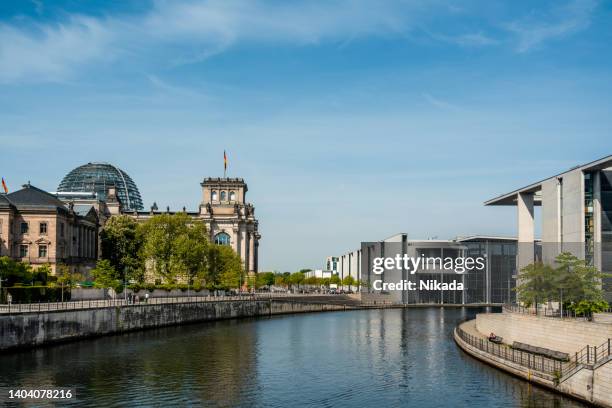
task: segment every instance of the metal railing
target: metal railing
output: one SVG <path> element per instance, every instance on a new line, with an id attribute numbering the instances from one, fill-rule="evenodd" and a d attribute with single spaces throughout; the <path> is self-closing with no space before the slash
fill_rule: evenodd
<path id="1" fill-rule="evenodd" d="M 544 307 L 535 308 L 533 307 L 527 307 L 511 304 L 504 304 L 502 309 L 506 312 L 517 313 L 536 316 L 542 317 L 561 318 L 566 318 L 587 320 L 593 317 L 589 314 L 579 314 L 571 310 L 563 310 Z M 612 309 L 603 310 L 602 313 L 612 313 Z"/>
<path id="2" fill-rule="evenodd" d="M 457 334 L 463 341 L 480 350 L 487 353 L 530 369 L 536 371 L 532 374 L 538 375 L 537 372 L 543 373 L 555 377 L 561 377 L 566 369 L 565 367 L 566 363 L 546 357 L 523 351 L 514 349 L 507 345 L 494 343 L 485 338 L 474 336 L 457 327 Z"/>
<path id="3" fill-rule="evenodd" d="M 552 375 L 556 380 L 561 382 L 568 378 L 580 369 L 586 367 L 592 369 L 595 364 L 612 359 L 612 339 L 608 339 L 599 346 L 592 346 L 588 345 L 579 351 L 570 356 L 570 360 L 566 362 L 556 360 L 536 354 L 515 349 L 507 345 L 492 343 L 485 338 L 474 336 L 464 331 L 458 326 L 456 329 L 459 337 L 468 344 L 480 350 L 517 364 L 544 374 Z"/>
<path id="4" fill-rule="evenodd" d="M 151 297 L 147 299 L 143 297 L 128 299 L 120 298 L 100 300 L 83 300 L 56 302 L 20 303 L 0 304 L 0 314 L 29 313 L 38 313 L 54 311 L 76 310 L 102 308 L 121 306 L 139 306 L 165 304 L 188 303 L 202 303 L 232 301 L 247 301 L 277 299 L 297 300 L 310 297 L 323 298 L 332 300 L 339 299 L 338 295 L 318 294 L 299 294 L 277 293 L 243 293 L 236 295 L 227 295 L 215 296 L 211 295 L 203 296 L 195 296 Z M 376 306 L 377 301 L 373 303 L 364 303 L 363 306 Z M 324 299 L 320 303 L 328 304 Z M 382 303 L 378 301 L 378 306 Z"/>

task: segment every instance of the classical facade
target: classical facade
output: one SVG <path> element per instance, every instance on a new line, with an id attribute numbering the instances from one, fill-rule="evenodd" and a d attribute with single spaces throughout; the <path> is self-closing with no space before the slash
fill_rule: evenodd
<path id="1" fill-rule="evenodd" d="M 230 245 L 241 257 L 246 270 L 250 273 L 256 273 L 258 269 L 258 250 L 260 235 L 258 231 L 258 222 L 255 216 L 255 207 L 246 201 L 247 184 L 240 178 L 207 178 L 201 183 L 202 189 L 202 201 L 199 208 L 199 215 L 204 221 L 210 234 L 212 242 L 223 245 Z"/>
<path id="2" fill-rule="evenodd" d="M 142 200 L 136 185 L 126 172 L 109 163 L 88 163 L 73 170 L 66 175 L 60 184 L 57 192 L 50 193 L 28 184 L 20 190 L 7 194 L 0 194 L 0 256 L 7 256 L 36 266 L 49 263 L 54 273 L 58 264 L 70 265 L 73 270 L 86 274 L 94 267 L 100 253 L 99 232 L 109 218 L 116 215 L 127 215 L 143 222 L 155 215 L 172 212 L 169 208 L 160 211 L 155 203 L 149 211 L 142 211 Z M 205 178 L 201 184 L 203 198 L 195 211 L 187 211 L 185 207 L 181 211 L 193 218 L 204 222 L 210 235 L 210 241 L 220 245 L 230 245 L 240 256 L 246 271 L 252 275 L 258 271 L 258 249 L 260 236 L 254 206 L 246 201 L 247 185 L 242 178 Z"/>
<path id="3" fill-rule="evenodd" d="M 20 190 L 7 194 L 0 194 L 0 256 L 7 256 L 13 259 L 30 263 L 34 268 L 48 263 L 55 274 L 58 263 L 70 266 L 74 272 L 86 273 L 93 267 L 98 256 L 98 235 L 100 223 L 96 209 L 90 205 L 78 205 L 63 202 L 53 195 L 33 186 L 28 183 Z"/>
<path id="4" fill-rule="evenodd" d="M 210 241 L 220 245 L 229 245 L 240 255 L 245 269 L 250 275 L 258 272 L 258 250 L 260 235 L 258 229 L 258 221 L 255 217 L 255 207 L 246 201 L 247 185 L 242 178 L 205 178 L 201 184 L 202 190 L 202 200 L 199 205 L 198 211 L 187 211 L 185 207 L 181 210 L 191 217 L 204 222 L 210 235 Z M 118 200 L 113 189 L 109 189 L 106 204 L 112 215 L 120 213 L 134 217 L 137 221 L 145 221 L 153 216 L 165 213 L 174 214 L 169 208 L 160 211 L 155 203 L 149 211 L 137 211 L 125 210 L 118 205 Z"/>

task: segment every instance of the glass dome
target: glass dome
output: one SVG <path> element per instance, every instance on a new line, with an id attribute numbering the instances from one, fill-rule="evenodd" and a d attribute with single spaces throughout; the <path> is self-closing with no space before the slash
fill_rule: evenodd
<path id="1" fill-rule="evenodd" d="M 105 199 L 109 186 L 115 186 L 118 197 L 124 210 L 143 210 L 143 205 L 140 193 L 136 185 L 129 175 L 118 167 L 108 163 L 88 163 L 72 170 L 62 180 L 58 188 L 58 192 L 95 192 L 100 199 Z"/>

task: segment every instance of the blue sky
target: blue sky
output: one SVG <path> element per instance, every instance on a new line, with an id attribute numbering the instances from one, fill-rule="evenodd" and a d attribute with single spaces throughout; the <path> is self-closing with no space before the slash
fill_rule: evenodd
<path id="1" fill-rule="evenodd" d="M 223 176 L 222 150 L 229 152 L 230 176 L 244 177 L 249 184 L 248 199 L 255 204 L 263 237 L 260 245 L 262 269 L 295 270 L 304 267 L 321 267 L 325 256 L 356 248 L 360 241 L 377 240 L 401 231 L 413 238 L 450 238 L 473 233 L 515 235 L 513 208 L 484 208 L 482 201 L 577 165 L 612 153 L 612 27 L 611 2 L 582 0 L 568 1 L 302 1 L 7 1 L 0 2 L 0 172 L 13 190 L 26 181 L 52 192 L 69 169 L 90 161 L 109 161 L 126 170 L 138 184 L 146 205 L 196 208 L 202 198 L 199 183 L 204 176 Z"/>

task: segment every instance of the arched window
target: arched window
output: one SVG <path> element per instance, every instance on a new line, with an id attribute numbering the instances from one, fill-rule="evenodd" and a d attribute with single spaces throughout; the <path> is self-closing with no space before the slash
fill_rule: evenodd
<path id="1" fill-rule="evenodd" d="M 234 201 L 236 200 L 236 196 L 234 191 L 230 191 L 229 196 L 230 201 Z"/>
<path id="2" fill-rule="evenodd" d="M 215 234 L 214 240 L 215 244 L 220 245 L 230 245 L 230 237 L 227 233 L 223 232 L 221 232 L 216 235 Z"/>
<path id="3" fill-rule="evenodd" d="M 227 192 L 223 191 L 220 193 L 221 201 L 225 201 L 226 199 L 226 193 Z"/>
<path id="4" fill-rule="evenodd" d="M 217 199 L 217 193 L 216 191 L 212 191 L 211 195 L 211 199 L 212 201 L 216 201 Z"/>

